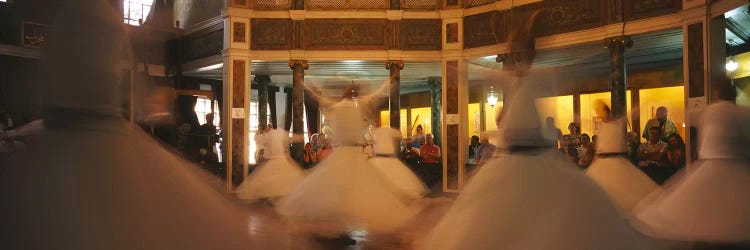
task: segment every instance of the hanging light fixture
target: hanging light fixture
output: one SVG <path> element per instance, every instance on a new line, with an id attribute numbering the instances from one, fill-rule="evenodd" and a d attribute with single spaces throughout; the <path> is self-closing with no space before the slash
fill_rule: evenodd
<path id="1" fill-rule="evenodd" d="M 734 59 L 735 59 L 733 54 L 732 51 L 735 45 L 735 41 L 734 43 L 733 39 L 728 39 L 727 43 L 729 47 L 730 55 L 730 60 L 726 63 L 725 68 L 726 69 L 728 73 L 732 72 L 738 69 L 739 65 Z"/>
<path id="2" fill-rule="evenodd" d="M 491 84 L 490 89 L 487 94 L 487 102 L 490 106 L 494 107 L 497 103 L 499 98 L 498 99 L 498 94 L 495 90 L 494 92 L 494 85 L 493 87 Z"/>

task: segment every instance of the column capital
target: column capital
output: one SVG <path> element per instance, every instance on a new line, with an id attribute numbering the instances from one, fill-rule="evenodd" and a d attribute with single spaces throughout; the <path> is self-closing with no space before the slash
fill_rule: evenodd
<path id="1" fill-rule="evenodd" d="M 385 67 L 386 69 L 390 69 L 395 66 L 396 67 L 400 70 L 402 70 L 404 66 L 404 65 L 403 61 L 399 60 L 390 60 L 385 63 Z"/>
<path id="2" fill-rule="evenodd" d="M 605 48 L 613 49 L 620 48 L 631 48 L 633 44 L 633 42 L 630 36 L 616 36 L 618 37 L 613 37 L 605 38 L 603 42 Z"/>
<path id="3" fill-rule="evenodd" d="M 266 85 L 270 83 L 271 81 L 271 79 L 269 75 L 257 75 L 254 77 L 254 81 L 259 84 L 264 85 Z"/>
<path id="4" fill-rule="evenodd" d="M 309 69 L 309 64 L 308 66 L 307 60 L 290 60 L 288 63 L 288 64 L 291 69 L 294 69 L 295 66 L 300 65 L 304 71 Z"/>

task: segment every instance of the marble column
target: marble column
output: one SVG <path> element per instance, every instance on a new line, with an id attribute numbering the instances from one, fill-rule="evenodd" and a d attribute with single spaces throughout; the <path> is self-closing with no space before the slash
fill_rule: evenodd
<path id="1" fill-rule="evenodd" d="M 303 109 L 304 93 L 304 71 L 309 68 L 307 61 L 301 60 L 291 60 L 288 64 L 293 71 L 292 102 L 292 132 L 296 135 L 303 135 L 304 133 Z M 304 142 L 297 142 L 292 144 L 291 156 L 301 162 L 304 151 Z"/>
<path id="2" fill-rule="evenodd" d="M 400 71 L 403 69 L 404 65 L 403 61 L 388 61 L 385 65 L 386 69 L 390 70 L 389 83 L 390 90 L 389 95 L 389 104 L 390 126 L 391 128 L 400 129 Z"/>
<path id="3" fill-rule="evenodd" d="M 263 125 L 268 124 L 268 84 L 272 81 L 268 75 L 256 75 L 254 79 L 258 86 L 258 124 Z"/>
<path id="4" fill-rule="evenodd" d="M 632 47 L 633 43 L 629 36 L 620 36 L 605 39 L 604 44 L 610 51 L 610 79 L 611 101 L 611 115 L 616 118 L 627 116 L 627 98 L 626 93 L 627 89 L 626 78 L 626 68 L 625 49 Z"/>
<path id="5" fill-rule="evenodd" d="M 443 68 L 442 89 L 441 88 L 443 102 L 441 106 L 444 120 L 442 132 L 443 134 L 441 152 L 443 156 L 443 190 L 449 192 L 458 192 L 463 185 L 465 180 L 465 163 L 468 158 L 468 128 L 469 124 L 468 117 L 468 69 L 467 62 L 460 58 L 447 58 L 442 61 Z"/>
<path id="6" fill-rule="evenodd" d="M 278 128 L 278 120 L 276 100 L 276 93 L 279 92 L 279 87 L 273 86 L 268 86 L 268 100 L 270 112 L 270 119 L 269 123 L 273 124 L 273 128 Z"/>
<path id="7" fill-rule="evenodd" d="M 235 186 L 241 183 L 246 172 L 248 159 L 248 129 L 246 117 L 249 107 L 249 80 L 250 65 L 249 60 L 231 57 L 225 57 L 224 67 L 225 75 L 223 87 L 223 100 L 222 125 L 224 145 L 223 146 L 223 158 L 225 162 L 226 169 L 227 185 L 228 190 L 232 190 Z"/>
<path id="8" fill-rule="evenodd" d="M 432 78 L 432 77 L 428 79 L 428 83 L 430 90 L 431 112 L 431 125 L 435 143 L 439 146 L 442 146 L 441 121 L 442 99 L 442 83 L 440 78 Z"/>
<path id="9" fill-rule="evenodd" d="M 286 100 L 285 111 L 284 124 L 283 128 L 287 131 L 291 131 L 292 123 L 292 88 L 284 88 L 284 91 Z"/>

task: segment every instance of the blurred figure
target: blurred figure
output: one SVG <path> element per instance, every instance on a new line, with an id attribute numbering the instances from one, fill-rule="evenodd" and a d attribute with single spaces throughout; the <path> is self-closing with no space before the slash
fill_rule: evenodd
<path id="1" fill-rule="evenodd" d="M 363 134 L 364 126 L 360 108 L 355 99 L 358 88 L 355 84 L 345 87 L 342 100 L 333 105 L 330 119 L 337 147 L 311 171 L 309 175 L 280 202 L 277 211 L 303 230 L 313 234 L 322 239 L 337 240 L 349 245 L 357 242 L 348 235 L 350 231 L 356 229 L 366 229 L 370 233 L 388 233 L 401 226 L 419 210 L 408 206 L 393 192 L 393 188 L 373 166 L 362 152 L 361 146 L 364 142 Z"/>
<path id="2" fill-rule="evenodd" d="M 267 143 L 266 139 L 265 134 L 268 130 L 268 128 L 266 124 L 259 124 L 258 130 L 255 134 L 253 139 L 254 139 L 256 147 L 255 156 L 256 165 L 260 165 L 263 162 L 269 158 L 266 158 L 267 155 L 265 151 L 265 147 Z"/>
<path id="3" fill-rule="evenodd" d="M 489 140 L 489 136 L 485 134 L 483 134 L 481 138 L 481 144 L 477 152 L 477 165 L 481 166 L 492 158 L 494 154 L 496 149 L 495 145 L 491 144 Z"/>
<path id="4" fill-rule="evenodd" d="M 545 124 L 546 123 L 544 134 L 545 138 L 551 139 L 556 141 L 560 139 L 562 135 L 562 134 L 561 130 L 556 127 L 554 118 L 552 117 L 548 117 L 547 116 Z"/>
<path id="5" fill-rule="evenodd" d="M 649 228 L 643 232 L 655 238 L 687 242 L 696 242 L 709 245 L 705 249 L 747 249 L 750 245 L 750 198 L 748 194 L 750 188 L 750 124 L 750 109 L 733 104 L 735 89 L 728 81 L 716 85 L 721 87 L 718 92 L 719 101 L 706 107 L 699 111 L 690 114 L 691 123 L 696 124 L 699 132 L 699 146 L 698 159 L 690 170 L 672 183 L 668 189 L 653 199 L 653 203 L 645 207 L 638 217 Z"/>
<path id="6" fill-rule="evenodd" d="M 585 169 L 590 165 L 594 157 L 595 151 L 594 144 L 590 140 L 590 138 L 588 134 L 585 133 L 581 135 L 581 145 L 577 149 L 579 157 L 577 164 L 580 168 Z"/>
<path id="7" fill-rule="evenodd" d="M 555 142 L 545 137 L 532 94 L 533 86 L 524 85 L 514 94 L 512 102 L 503 108 L 508 108 L 498 130 L 500 136 L 498 146 L 501 153 L 478 171 L 463 189 L 451 208 L 426 238 L 419 249 L 432 250 L 480 249 L 651 249 L 652 242 L 633 230 L 604 193 L 572 163 L 562 159 L 555 148 Z"/>
<path id="8" fill-rule="evenodd" d="M 569 133 L 568 135 L 570 138 L 572 145 L 573 143 L 574 148 L 577 148 L 580 144 L 580 133 L 581 133 L 580 129 L 580 125 L 574 122 L 570 122 L 568 126 Z"/>
<path id="9" fill-rule="evenodd" d="M 310 138 L 310 142 L 306 143 L 304 147 L 303 168 L 307 169 L 311 168 L 318 162 L 317 153 L 317 149 L 319 149 L 319 146 L 315 146 L 318 144 L 319 140 L 319 135 L 317 134 L 313 134 Z"/>
<path id="10" fill-rule="evenodd" d="M 3 168 L 0 178 L 0 211 L 8 215 L 0 225 L 3 249 L 68 249 L 87 250 L 110 249 L 114 250 L 147 249 L 238 249 L 257 248 L 248 236 L 243 213 L 218 192 L 207 184 L 208 176 L 196 166 L 167 151 L 140 128 L 122 118 L 121 75 L 130 58 L 122 53 L 131 49 L 120 13 L 107 1 L 82 0 L 66 1 L 58 11 L 45 48 L 39 89 L 45 92 L 43 107 L 44 129 L 39 138 L 29 145 L 29 151 L 12 159 L 13 167 Z"/>
<path id="11" fill-rule="evenodd" d="M 596 146 L 596 158 L 586 171 L 587 175 L 603 188 L 621 211 L 628 216 L 630 216 L 634 207 L 647 196 L 660 187 L 654 182 L 627 159 L 628 147 L 626 141 L 626 136 L 624 129 L 627 121 L 623 118 L 602 123 L 600 130 L 601 140 Z"/>
<path id="12" fill-rule="evenodd" d="M 627 133 L 627 143 L 629 151 L 628 152 L 628 157 L 630 160 L 632 164 L 637 165 L 639 164 L 638 153 L 638 149 L 640 148 L 640 144 L 641 144 L 639 135 L 635 132 L 631 131 Z"/>
<path id="13" fill-rule="evenodd" d="M 372 165 L 376 168 L 395 189 L 395 193 L 406 202 L 411 202 L 427 195 L 429 191 L 422 182 L 409 167 L 399 160 L 398 155 L 398 146 L 401 135 L 398 130 L 387 127 L 382 127 L 374 130 L 373 133 L 375 157 L 369 160 Z"/>
<path id="14" fill-rule="evenodd" d="M 316 153 L 318 162 L 322 161 L 330 155 L 332 151 L 332 146 L 330 141 L 326 135 L 327 134 L 320 134 L 319 136 L 319 140 L 321 144 L 321 145 L 317 152 Z"/>
<path id="15" fill-rule="evenodd" d="M 413 171 L 417 170 L 420 164 L 421 159 L 419 150 L 413 147 L 412 143 L 411 143 L 405 138 L 402 142 L 403 148 L 400 153 L 400 157 L 402 161 L 406 163 Z"/>
<path id="16" fill-rule="evenodd" d="M 639 167 L 651 177 L 656 182 L 661 185 L 667 178 L 663 173 L 663 167 L 666 165 L 664 160 L 666 156 L 667 144 L 659 140 L 661 131 L 656 127 L 651 127 L 649 134 L 649 141 L 640 145 L 638 151 Z"/>
<path id="17" fill-rule="evenodd" d="M 421 148 L 421 146 L 425 144 L 426 138 L 422 125 L 421 124 L 416 126 L 416 132 L 412 137 L 412 144 L 414 148 Z"/>
<path id="18" fill-rule="evenodd" d="M 302 182 L 305 176 L 304 172 L 289 155 L 288 150 L 290 144 L 289 139 L 289 132 L 282 130 L 272 130 L 263 134 L 267 139 L 268 144 L 264 150 L 268 153 L 269 158 L 257 167 L 253 171 L 237 188 L 235 193 L 239 199 L 249 202 L 254 202 L 263 199 L 274 202 L 291 192 L 294 188 Z"/>
<path id="19" fill-rule="evenodd" d="M 650 137 L 650 129 L 655 127 L 659 130 L 660 136 L 659 141 L 666 141 L 667 137 L 672 134 L 677 132 L 677 127 L 673 120 L 668 118 L 668 112 L 667 107 L 661 106 L 657 108 L 655 117 L 650 119 L 646 122 L 642 136 L 643 138 L 648 140 Z"/>
<path id="20" fill-rule="evenodd" d="M 667 157 L 668 163 L 671 167 L 678 168 L 684 167 L 686 163 L 686 151 L 685 144 L 683 140 L 679 134 L 675 133 L 666 138 L 668 143 L 667 150 Z"/>
<path id="21" fill-rule="evenodd" d="M 476 153 L 477 149 L 481 146 L 480 143 L 479 137 L 475 135 L 473 135 L 472 137 L 471 135 L 470 143 L 468 151 L 469 158 L 469 162 L 472 164 L 476 164 L 476 159 L 477 155 Z"/>

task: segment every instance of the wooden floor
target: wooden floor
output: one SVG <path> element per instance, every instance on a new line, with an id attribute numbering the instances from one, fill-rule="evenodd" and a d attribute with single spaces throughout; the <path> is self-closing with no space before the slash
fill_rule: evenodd
<path id="1" fill-rule="evenodd" d="M 357 244 L 347 245 L 339 241 L 321 239 L 310 233 L 305 233 L 294 229 L 281 218 L 270 205 L 262 203 L 246 205 L 248 230 L 253 242 L 271 249 L 319 250 L 326 249 L 338 249 L 357 250 L 361 249 L 394 250 L 407 250 L 414 249 L 415 243 L 425 236 L 447 210 L 452 202 L 452 198 L 442 197 L 427 198 L 422 201 L 426 208 L 401 230 L 390 234 L 378 235 L 369 234 L 365 231 L 356 231 L 351 233 L 351 237 L 356 240 Z"/>

